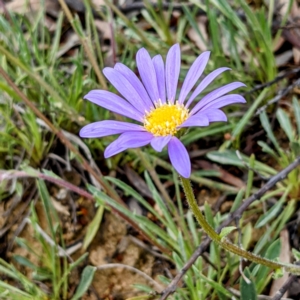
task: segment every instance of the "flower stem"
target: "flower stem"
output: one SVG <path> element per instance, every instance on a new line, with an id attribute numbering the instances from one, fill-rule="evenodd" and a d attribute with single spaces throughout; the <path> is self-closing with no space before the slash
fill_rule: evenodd
<path id="1" fill-rule="evenodd" d="M 275 270 L 283 268 L 284 270 L 293 274 L 300 275 L 300 267 L 296 265 L 282 263 L 263 258 L 245 250 L 229 242 L 225 237 L 221 237 L 210 225 L 206 220 L 199 208 L 197 203 L 192 189 L 190 180 L 180 176 L 185 195 L 189 205 L 198 222 L 203 229 L 212 240 L 226 250 L 248 260 L 268 267 Z"/>

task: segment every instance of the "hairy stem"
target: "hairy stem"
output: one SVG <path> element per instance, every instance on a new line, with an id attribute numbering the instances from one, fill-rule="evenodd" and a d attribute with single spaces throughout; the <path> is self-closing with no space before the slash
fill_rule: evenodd
<path id="1" fill-rule="evenodd" d="M 237 246 L 229 242 L 226 238 L 222 238 L 209 224 L 206 220 L 199 208 L 194 195 L 191 185 L 190 180 L 180 176 L 185 194 L 187 200 L 190 207 L 198 222 L 203 229 L 212 240 L 226 250 L 248 260 L 268 267 L 272 269 L 279 269 L 283 268 L 284 270 L 293 274 L 300 275 L 300 267 L 296 265 L 288 264 L 277 262 L 263 258 L 245 250 L 240 248 Z"/>

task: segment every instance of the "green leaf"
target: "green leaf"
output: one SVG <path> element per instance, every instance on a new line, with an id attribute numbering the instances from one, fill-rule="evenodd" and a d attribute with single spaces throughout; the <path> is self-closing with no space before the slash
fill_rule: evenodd
<path id="1" fill-rule="evenodd" d="M 177 269 L 181 269 L 183 267 L 184 263 L 184 262 L 181 257 L 180 255 L 175 252 L 173 252 L 173 259 L 175 262 Z"/>
<path id="2" fill-rule="evenodd" d="M 253 223 L 249 222 L 242 228 L 242 244 L 244 249 L 248 249 L 249 246 L 251 242 L 252 238 L 252 230 L 253 232 L 252 224 Z"/>
<path id="3" fill-rule="evenodd" d="M 195 141 L 208 136 L 216 136 L 216 135 L 230 131 L 234 128 L 234 124 L 229 124 L 220 126 L 214 125 L 212 122 L 212 126 L 208 127 L 207 128 L 206 130 L 202 130 L 199 128 L 195 127 L 195 129 L 190 130 L 187 134 L 183 136 L 181 140 L 184 145 L 188 145 Z"/>
<path id="4" fill-rule="evenodd" d="M 106 176 L 105 179 L 106 179 L 111 182 L 124 191 L 126 195 L 129 195 L 133 197 L 150 212 L 157 218 L 162 222 L 164 222 L 165 221 L 163 217 L 150 205 L 148 201 L 147 201 L 142 197 L 140 193 L 139 193 L 130 186 L 123 182 L 123 181 L 116 178 Z M 167 222 L 163 225 L 167 226 Z"/>
<path id="5" fill-rule="evenodd" d="M 282 278 L 285 272 L 283 268 L 278 268 L 278 270 L 277 268 L 273 274 L 272 273 L 272 278 L 275 279 L 277 279 Z"/>
<path id="6" fill-rule="evenodd" d="M 245 276 L 246 276 L 249 281 L 249 283 L 246 282 L 242 276 L 241 279 L 240 290 L 241 294 L 241 300 L 257 300 L 257 294 L 253 280 L 251 278 L 251 272 L 250 272 L 248 267 L 246 267 L 244 271 Z"/>
<path id="7" fill-rule="evenodd" d="M 18 255 L 14 255 L 13 257 L 16 262 L 33 270 L 36 270 L 37 268 L 37 266 L 35 265 L 25 257 Z"/>
<path id="8" fill-rule="evenodd" d="M 173 212 L 173 215 L 176 209 L 171 201 L 171 203 L 168 202 L 168 206 L 167 208 L 167 203 L 164 202 L 153 183 L 148 173 L 149 172 L 145 172 L 145 177 L 147 185 L 149 188 L 153 196 L 153 198 L 156 204 L 159 208 L 167 222 L 167 226 L 175 235 L 177 232 L 177 226 L 175 223 L 172 215 L 171 212 Z"/>
<path id="9" fill-rule="evenodd" d="M 261 147 L 263 152 L 267 153 L 277 158 L 278 158 L 278 156 L 275 152 L 268 144 L 263 141 L 259 141 L 257 142 L 260 147 Z"/>
<path id="10" fill-rule="evenodd" d="M 286 206 L 283 211 L 278 217 L 273 220 L 267 228 L 266 226 L 266 230 L 259 240 L 256 244 L 253 251 L 251 251 L 255 254 L 257 254 L 261 253 L 262 249 L 267 245 L 270 240 L 270 237 L 274 238 L 273 239 L 277 238 L 282 229 L 286 226 L 286 223 L 293 214 L 294 216 L 296 201 L 294 200 L 289 200 L 288 204 Z"/>
<path id="11" fill-rule="evenodd" d="M 300 154 L 300 143 L 298 142 L 291 142 L 291 148 L 292 152 L 296 155 L 294 156 L 299 156 Z"/>
<path id="12" fill-rule="evenodd" d="M 133 287 L 139 290 L 147 293 L 146 295 L 134 296 L 135 297 L 126 298 L 126 300 L 149 300 L 149 294 L 154 292 L 153 291 L 151 288 L 141 284 L 133 284 Z"/>
<path id="13" fill-rule="evenodd" d="M 234 151 L 228 150 L 226 150 L 221 152 L 217 151 L 213 151 L 209 152 L 206 156 L 211 160 L 218 163 L 226 165 L 231 165 L 240 167 L 244 167 L 245 166 L 243 162 L 243 161 L 240 160 Z"/>
<path id="14" fill-rule="evenodd" d="M 272 277 L 267 275 L 270 273 L 270 269 L 268 267 L 260 265 L 257 270 L 257 274 L 255 274 L 255 276 L 257 284 L 256 286 L 258 293 L 261 293 L 264 289 L 265 287 L 268 283 L 271 278 Z M 270 260 L 275 260 L 279 257 L 280 253 L 281 245 L 280 239 L 277 239 L 269 246 L 264 256 L 266 258 Z"/>
<path id="15" fill-rule="evenodd" d="M 30 293 L 31 297 L 30 299 L 42 299 L 46 297 L 43 291 L 34 283 L 28 278 L 16 269 L 13 265 L 14 264 L 9 264 L 9 263 L 0 258 L 0 273 L 8 276 L 12 278 L 18 282 L 22 287 L 25 291 L 26 292 L 20 291 L 20 293 L 26 293 L 24 292 Z M 8 286 L 10 291 L 18 291 L 18 289 L 13 287 L 8 284 L 6 285 Z M 6 284 L 6 283 L 0 280 L 0 287 Z M 20 298 L 15 298 L 18 299 Z"/>
<path id="16" fill-rule="evenodd" d="M 296 97 L 293 97 L 293 102 L 294 114 L 296 119 L 297 127 L 297 132 L 299 138 L 300 136 L 300 107 L 299 102 Z"/>
<path id="17" fill-rule="evenodd" d="M 99 229 L 101 223 L 104 210 L 104 206 L 102 205 L 100 205 L 97 210 L 95 217 L 93 219 L 89 224 L 87 228 L 87 230 L 83 243 L 82 249 L 85 251 L 88 247 L 94 238 L 96 234 Z"/>
<path id="18" fill-rule="evenodd" d="M 292 248 L 292 252 L 295 259 L 298 261 L 300 260 L 300 252 L 294 248 Z"/>
<path id="19" fill-rule="evenodd" d="M 200 244 L 200 242 L 201 236 L 197 230 L 196 224 L 197 224 L 195 219 L 194 216 L 190 210 L 189 210 L 186 215 L 186 217 L 188 225 L 189 230 L 193 238 L 193 240 L 195 244 L 196 245 Z"/>
<path id="20" fill-rule="evenodd" d="M 287 114 L 283 109 L 279 108 L 276 113 L 276 115 L 282 129 L 283 129 L 289 140 L 291 143 L 294 139 L 293 134 L 293 129 L 292 125 L 290 121 L 290 117 Z"/>
<path id="21" fill-rule="evenodd" d="M 81 298 L 88 289 L 91 284 L 92 280 L 93 280 L 94 274 L 97 269 L 96 267 L 90 266 L 86 266 L 83 271 L 82 274 L 80 282 L 73 297 L 72 296 L 71 300 L 76 300 Z"/>
<path id="22" fill-rule="evenodd" d="M 255 228 L 259 228 L 265 225 L 271 220 L 277 216 L 277 215 L 281 210 L 283 203 L 286 201 L 287 193 L 286 191 L 284 194 L 277 203 L 270 208 L 265 214 L 261 215 L 255 225 Z M 289 191 L 290 189 L 286 190 Z"/>
<path id="23" fill-rule="evenodd" d="M 37 184 L 39 192 L 42 202 L 46 218 L 47 224 L 48 227 L 51 233 L 51 237 L 55 242 L 56 240 L 56 236 L 54 228 L 55 226 L 54 220 L 57 221 L 57 225 L 59 223 L 59 219 L 51 201 L 46 185 L 44 181 L 39 179 L 38 181 L 37 179 Z"/>
<path id="24" fill-rule="evenodd" d="M 263 111 L 259 116 L 261 123 L 266 132 L 268 137 L 272 142 L 276 148 L 279 153 L 281 152 L 281 149 L 279 145 L 271 127 L 271 125 L 269 121 L 268 117 L 265 111 Z"/>
<path id="25" fill-rule="evenodd" d="M 219 235 L 222 239 L 223 238 L 225 237 L 234 230 L 237 228 L 234 226 L 230 226 L 226 227 L 222 228 L 222 229 Z"/>
<path id="26" fill-rule="evenodd" d="M 216 13 L 217 13 L 215 9 L 210 9 L 210 5 L 208 5 L 207 8 L 207 14 L 209 21 L 210 19 L 209 26 L 209 30 L 211 38 L 213 48 L 216 55 L 222 53 L 221 49 L 220 30 Z"/>
<path id="27" fill-rule="evenodd" d="M 201 272 L 193 265 L 192 267 L 195 273 L 206 283 L 213 287 L 215 290 L 221 293 L 226 296 L 231 298 L 232 296 L 230 292 L 220 284 L 217 282 L 213 280 L 208 277 L 207 277 Z"/>
<path id="28" fill-rule="evenodd" d="M 50 170 L 42 169 L 42 173 L 46 175 L 55 179 L 63 179 L 60 177 L 52 171 Z M 34 173 L 36 170 L 33 169 Z"/>
<path id="29" fill-rule="evenodd" d="M 1 299 L 9 299 L 28 300 L 32 300 L 33 298 L 33 296 L 32 295 L 21 290 L 3 281 L 0 281 L 0 293 Z"/>
<path id="30" fill-rule="evenodd" d="M 206 156 L 211 160 L 221 164 L 237 166 L 242 168 L 246 168 L 245 164 L 249 164 L 250 160 L 251 159 L 247 156 L 242 154 L 241 155 L 242 160 L 238 157 L 235 151 L 229 150 L 226 150 L 222 151 L 213 151 L 209 152 Z M 277 171 L 274 169 L 263 163 L 256 160 L 254 163 L 254 168 L 259 172 L 269 175 L 276 175 Z"/>
<path id="31" fill-rule="evenodd" d="M 201 40 L 205 45 L 207 45 L 207 41 L 206 40 L 203 36 L 203 35 L 199 29 L 199 25 L 197 24 L 195 16 L 191 13 L 188 7 L 183 2 L 182 4 L 183 12 L 184 12 L 187 19 L 191 26 L 195 31 Z"/>
<path id="32" fill-rule="evenodd" d="M 204 207 L 205 217 L 207 221 L 211 226 L 211 227 L 215 228 L 215 224 L 213 214 L 211 209 L 208 203 L 206 202 L 205 201 Z"/>
<path id="33" fill-rule="evenodd" d="M 241 188 L 243 189 L 240 189 L 236 196 L 235 200 L 234 201 L 230 210 L 231 213 L 235 211 L 240 205 L 243 199 L 245 193 L 245 189 Z"/>
<path id="34" fill-rule="evenodd" d="M 71 271 L 84 261 L 88 257 L 89 253 L 87 252 L 85 252 L 85 253 L 81 255 L 78 259 L 69 265 L 69 267 L 70 271 Z"/>
<path id="35" fill-rule="evenodd" d="M 256 221 L 255 228 L 260 228 L 267 224 L 269 221 L 276 217 L 276 215 L 280 212 L 282 207 L 282 203 L 278 202 L 274 205 L 273 205 L 271 209 L 265 214 L 261 215 L 257 222 Z"/>
<path id="36" fill-rule="evenodd" d="M 165 230 L 161 229 L 158 225 L 154 223 L 144 216 L 140 216 L 133 213 L 128 209 L 122 205 L 111 198 L 103 192 L 99 190 L 95 187 L 91 185 L 88 185 L 88 190 L 92 193 L 95 198 L 97 203 L 101 205 L 105 205 L 110 204 L 108 205 L 118 211 L 131 220 L 139 225 L 140 229 L 149 235 L 155 240 L 154 236 L 158 236 L 171 245 L 176 249 L 178 246 L 175 240 L 171 238 L 169 234 L 167 234 Z"/>
<path id="37" fill-rule="evenodd" d="M 179 230 L 177 237 L 177 244 L 178 242 L 181 258 L 185 261 L 189 259 L 187 258 L 191 255 L 186 251 L 184 239 L 182 234 Z"/>
<path id="38" fill-rule="evenodd" d="M 248 177 L 246 191 L 245 197 L 248 198 L 250 195 L 252 190 L 253 184 L 254 171 L 253 171 L 255 163 L 255 157 L 253 153 L 250 157 L 249 164 Z"/>

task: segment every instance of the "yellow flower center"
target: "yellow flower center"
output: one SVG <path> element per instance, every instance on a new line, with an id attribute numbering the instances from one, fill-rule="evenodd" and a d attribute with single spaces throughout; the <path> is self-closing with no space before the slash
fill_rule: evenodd
<path id="1" fill-rule="evenodd" d="M 178 130 L 177 127 L 187 120 L 188 116 L 189 116 L 188 109 L 185 108 L 184 105 L 176 103 L 174 104 L 162 104 L 160 101 L 154 104 L 156 107 L 149 112 L 146 112 L 144 119 L 144 128 L 155 136 L 160 136 L 175 135 Z"/>

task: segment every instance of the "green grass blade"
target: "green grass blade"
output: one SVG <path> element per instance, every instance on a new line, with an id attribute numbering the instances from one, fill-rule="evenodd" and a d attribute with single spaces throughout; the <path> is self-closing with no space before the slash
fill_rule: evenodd
<path id="1" fill-rule="evenodd" d="M 74 295 L 71 299 L 72 300 L 76 300 L 81 299 L 82 295 L 83 296 L 90 286 L 92 282 L 94 275 L 94 274 L 97 269 L 96 267 L 90 266 L 86 266 L 83 271 L 81 277 L 81 279 Z"/>

